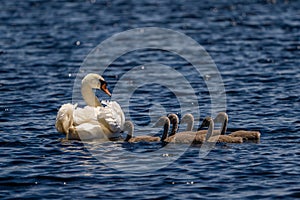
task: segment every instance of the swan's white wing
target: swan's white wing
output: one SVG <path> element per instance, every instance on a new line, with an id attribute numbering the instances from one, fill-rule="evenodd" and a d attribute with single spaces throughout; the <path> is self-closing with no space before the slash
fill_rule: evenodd
<path id="1" fill-rule="evenodd" d="M 110 130 L 114 133 L 119 133 L 123 130 L 125 121 L 125 117 L 123 112 L 120 106 L 117 102 L 113 101 L 103 101 L 101 102 L 103 106 L 104 107 L 98 107 L 99 111 L 99 113 L 97 117 L 99 122 L 103 124 L 107 125 Z M 104 123 L 103 123 L 103 119 L 106 122 Z"/>
<path id="2" fill-rule="evenodd" d="M 73 105 L 69 103 L 65 104 L 63 104 L 60 108 L 57 114 L 55 128 L 56 126 L 57 131 L 63 133 L 67 134 L 69 131 L 69 129 L 72 125 L 73 127 L 73 113 L 75 109 L 77 106 L 77 104 Z"/>
<path id="3" fill-rule="evenodd" d="M 99 112 L 97 108 L 89 106 L 85 106 L 84 108 L 79 108 L 75 109 L 73 116 L 74 118 L 74 125 L 79 125 L 85 123 L 96 124 L 94 125 L 98 124 L 97 118 L 98 112 Z"/>
<path id="4" fill-rule="evenodd" d="M 100 125 L 96 125 L 88 123 L 84 123 L 82 124 L 81 124 L 76 127 L 76 131 L 78 134 L 81 140 L 85 140 L 100 139 L 108 140 L 108 136 L 104 133 L 104 131 Z"/>

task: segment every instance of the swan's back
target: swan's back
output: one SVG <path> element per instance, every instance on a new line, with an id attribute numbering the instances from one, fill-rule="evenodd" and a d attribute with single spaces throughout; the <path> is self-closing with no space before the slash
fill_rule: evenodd
<path id="1" fill-rule="evenodd" d="M 148 136 L 137 136 L 135 137 L 130 139 L 129 142 L 157 142 L 161 141 L 161 138 L 160 137 Z"/>
<path id="2" fill-rule="evenodd" d="M 228 135 L 220 135 L 217 141 L 217 142 L 228 143 L 243 143 L 243 138 L 241 137 L 232 137 Z"/>
<path id="3" fill-rule="evenodd" d="M 127 131 L 128 133 L 126 138 L 125 141 L 130 142 L 156 142 L 161 141 L 161 138 L 159 137 L 149 136 L 147 135 L 143 136 L 139 136 L 133 137 L 134 128 L 134 124 L 130 121 L 125 121 L 123 131 Z"/>
<path id="4" fill-rule="evenodd" d="M 99 111 L 98 111 L 96 107 L 86 106 L 83 108 L 79 108 L 79 107 L 74 110 L 74 124 L 75 126 L 86 123 L 94 124 L 98 124 L 97 119 L 97 115 Z"/>
<path id="5" fill-rule="evenodd" d="M 205 137 L 204 133 L 203 135 L 194 134 L 194 132 L 182 132 L 180 133 L 176 133 L 178 134 L 169 137 L 164 140 L 164 142 L 170 143 L 187 144 L 201 144 L 205 141 Z"/>
<path id="6" fill-rule="evenodd" d="M 256 131 L 252 131 L 238 130 L 240 131 L 236 131 L 229 134 L 229 136 L 236 137 L 241 137 L 246 140 L 259 140 L 261 135 L 260 132 Z"/>

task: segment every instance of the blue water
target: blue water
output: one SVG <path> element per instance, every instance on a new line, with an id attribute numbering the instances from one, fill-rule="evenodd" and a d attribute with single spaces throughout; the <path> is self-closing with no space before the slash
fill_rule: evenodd
<path id="1" fill-rule="evenodd" d="M 0 167 L 0 199 L 111 199 L 115 198 L 150 199 L 160 198 L 177 199 L 195 198 L 212 199 L 243 199 L 278 198 L 293 199 L 300 196 L 300 154 L 299 150 L 300 112 L 300 66 L 300 5 L 299 1 L 166 1 L 143 0 L 138 2 L 121 0 L 111 1 L 77 1 L 73 2 L 29 0 L 25 1 L 1 1 L 0 12 L 0 117 Z M 147 157 L 146 151 L 155 152 L 159 147 L 155 144 L 137 144 L 131 145 L 120 142 L 109 142 L 103 143 L 59 142 L 63 135 L 57 132 L 54 126 L 57 110 L 63 103 L 72 102 L 72 94 L 73 84 L 80 67 L 87 54 L 102 41 L 117 33 L 139 27 L 155 27 L 166 28 L 181 32 L 194 39 L 205 48 L 215 62 L 220 72 L 226 92 L 226 110 L 229 116 L 229 130 L 243 129 L 259 131 L 263 134 L 259 143 L 228 144 L 218 144 L 205 158 L 199 158 L 199 146 L 174 145 L 164 149 L 154 157 Z M 149 125 L 150 121 L 148 114 L 152 104 L 158 103 L 168 112 L 178 112 L 178 104 L 173 92 L 166 90 L 160 90 L 155 85 L 150 87 L 143 86 L 136 91 L 131 102 L 131 119 L 140 127 Z M 142 65 L 144 61 L 154 60 L 173 67 L 182 73 L 187 73 L 190 65 L 179 57 L 162 51 L 147 50 L 127 53 L 112 64 L 120 74 L 132 67 Z M 121 169 L 127 165 L 129 152 L 135 152 L 138 158 L 145 156 L 146 165 L 135 166 L 140 167 L 136 172 L 142 172 L 147 164 L 165 162 L 175 157 L 183 149 L 184 153 L 164 167 L 143 173 L 135 173 Z M 196 80 L 191 73 L 188 78 L 196 86 L 202 118 L 210 113 L 210 97 L 203 80 Z M 108 72 L 105 77 L 111 88 L 119 78 Z M 91 147 L 100 152 L 100 158 L 91 153 Z M 156 95 L 151 95 L 152 90 L 156 91 Z"/>

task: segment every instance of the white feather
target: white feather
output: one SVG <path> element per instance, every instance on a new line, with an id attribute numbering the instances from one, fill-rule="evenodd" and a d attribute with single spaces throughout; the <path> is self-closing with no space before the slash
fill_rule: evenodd
<path id="1" fill-rule="evenodd" d="M 65 134 L 72 138 L 72 136 L 77 139 L 79 135 L 81 140 L 96 138 L 105 138 L 118 137 L 123 128 L 125 121 L 125 117 L 123 112 L 120 106 L 117 102 L 113 101 L 103 101 L 99 102 L 97 98 L 92 91 L 92 87 L 97 89 L 101 88 L 101 84 L 99 87 L 99 79 L 104 80 L 102 77 L 96 74 L 88 74 L 82 82 L 82 94 L 85 100 L 88 99 L 87 105 L 83 108 L 77 108 L 77 104 L 73 105 L 69 103 L 62 105 L 58 112 L 56 120 L 56 129 L 60 132 Z M 91 99 L 96 99 L 97 105 L 99 106 L 92 106 L 88 103 L 92 103 Z"/>

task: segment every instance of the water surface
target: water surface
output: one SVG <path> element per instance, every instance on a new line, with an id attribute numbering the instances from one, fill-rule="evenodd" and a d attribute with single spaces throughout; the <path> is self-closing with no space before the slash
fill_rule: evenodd
<path id="1" fill-rule="evenodd" d="M 0 198 L 5 199 L 45 199 L 126 198 L 143 199 L 166 198 L 174 199 L 195 198 L 216 199 L 220 198 L 241 199 L 276 198 L 293 199 L 300 196 L 299 117 L 300 39 L 300 28 L 299 1 L 166 1 L 160 2 L 145 0 L 137 2 L 120 0 L 112 1 L 79 1 L 73 2 L 28 0 L 15 2 L 11 1 L 2 1 L 0 11 L 0 91 L 1 96 L 0 115 L 0 160 Z M 104 161 L 97 160 L 83 143 L 77 141 L 62 143 L 58 140 L 64 136 L 57 132 L 54 126 L 57 110 L 64 103 L 71 102 L 73 84 L 81 64 L 88 53 L 101 42 L 114 34 L 133 28 L 150 26 L 167 28 L 184 33 L 201 44 L 213 58 L 222 76 L 226 92 L 227 112 L 229 116 L 229 130 L 244 129 L 261 131 L 262 137 L 260 143 L 228 144 L 219 144 L 204 158 L 199 159 L 199 147 L 195 146 L 187 148 L 183 145 L 171 146 L 156 154 L 154 158 L 144 158 L 150 162 L 165 162 L 175 157 L 180 150 L 186 149 L 182 155 L 165 167 L 140 174 L 115 169 L 124 167 L 128 152 L 151 151 L 158 147 L 154 144 L 137 144 L 131 145 L 115 142 L 101 144 L 93 143 L 87 145 L 98 145 L 98 150 L 110 153 L 103 156 Z M 128 53 L 114 62 L 111 66 L 120 74 L 134 66 L 142 65 L 146 61 L 158 61 L 174 68 L 187 76 L 198 92 L 201 119 L 210 113 L 210 97 L 203 81 L 196 79 L 190 71 L 190 64 L 177 56 L 167 52 L 146 50 Z M 158 86 L 138 88 L 131 102 L 132 110 L 131 117 L 138 126 L 149 125 L 150 119 L 147 114 L 152 104 L 160 105 L 168 112 L 178 112 L 177 100 L 169 90 L 159 93 Z M 112 88 L 119 78 L 108 71 L 105 77 Z M 114 167 L 106 166 L 103 161 L 116 163 Z M 156 96 L 150 93 L 157 90 Z M 162 95 L 169 103 L 162 100 Z"/>

